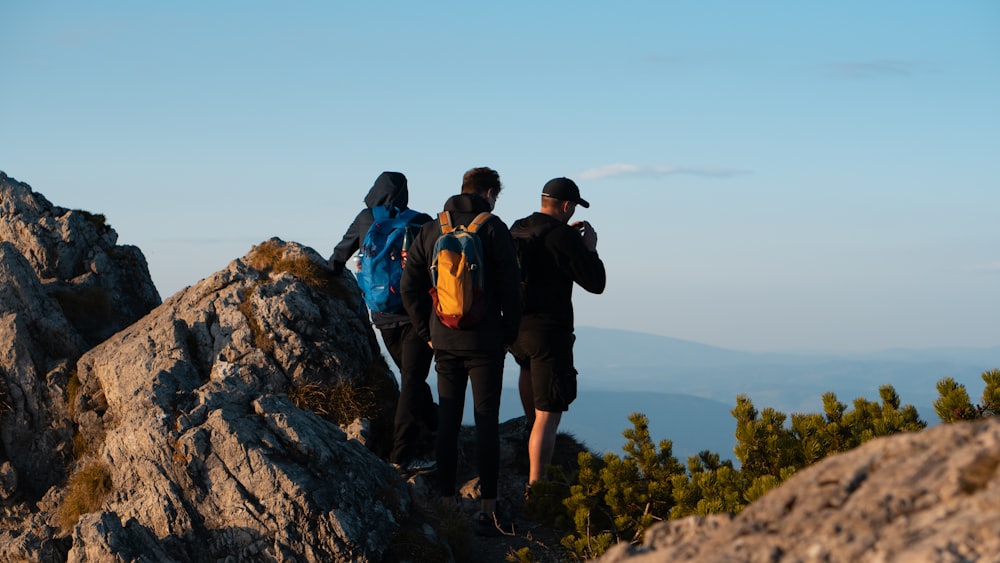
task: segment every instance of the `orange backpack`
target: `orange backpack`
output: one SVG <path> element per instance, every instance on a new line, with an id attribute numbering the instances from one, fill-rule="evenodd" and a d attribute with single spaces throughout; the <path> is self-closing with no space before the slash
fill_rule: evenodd
<path id="1" fill-rule="evenodd" d="M 453 329 L 462 329 L 474 326 L 484 318 L 486 306 L 485 269 L 482 244 L 477 231 L 493 214 L 483 211 L 467 226 L 452 226 L 451 213 L 444 211 L 439 214 L 441 233 L 434 245 L 430 270 L 432 285 L 430 292 L 436 313 L 442 324 Z"/>

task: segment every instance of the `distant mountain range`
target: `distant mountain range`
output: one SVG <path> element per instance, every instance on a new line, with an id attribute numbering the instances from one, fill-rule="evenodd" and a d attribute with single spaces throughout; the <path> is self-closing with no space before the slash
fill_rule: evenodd
<path id="1" fill-rule="evenodd" d="M 559 430 L 571 434 L 595 453 L 611 452 L 620 455 L 626 442 L 622 431 L 633 427 L 628 418 L 631 413 L 638 412 L 646 415 L 652 440 L 657 446 L 664 438 L 672 441 L 672 454 L 683 462 L 686 458 L 703 450 L 708 450 L 719 454 L 722 459 L 733 459 L 735 420 L 729 413 L 733 406 L 714 400 L 684 394 L 631 391 L 606 391 L 582 389 L 564 417 Z M 500 419 L 505 420 L 523 415 L 515 389 L 505 387 Z"/>
<path id="2" fill-rule="evenodd" d="M 580 395 L 564 418 L 561 427 L 598 452 L 609 451 L 620 454 L 625 441 L 621 432 L 630 427 L 628 414 L 639 411 L 648 416 L 653 442 L 671 439 L 675 457 L 682 461 L 702 450 L 714 451 L 724 459 L 733 459 L 735 420 L 730 413 L 740 393 L 748 396 L 759 411 L 768 406 L 785 413 L 822 413 L 822 394 L 831 391 L 850 408 L 856 397 L 878 402 L 880 385 L 893 385 L 903 404 L 913 404 L 929 426 L 940 422 L 931 404 L 938 398 L 936 383 L 947 376 L 966 386 L 972 400 L 977 403 L 983 390 L 982 372 L 1000 368 L 1000 347 L 903 350 L 896 349 L 862 354 L 794 354 L 741 352 L 652 334 L 591 327 L 576 328 L 575 364 L 579 372 Z M 500 419 L 504 420 L 523 415 L 516 388 L 517 367 L 509 358 L 505 370 L 505 387 Z M 472 424 L 471 401 L 465 410 L 467 424 Z"/>
<path id="3" fill-rule="evenodd" d="M 822 392 L 833 391 L 843 403 L 861 396 L 874 401 L 882 384 L 892 384 L 904 403 L 929 406 L 937 398 L 936 383 L 946 376 L 964 384 L 973 398 L 978 397 L 983 387 L 981 372 L 1000 367 L 1000 346 L 981 349 L 952 349 L 892 350 L 861 354 L 763 354 L 740 352 L 659 336 L 625 331 L 584 327 L 577 330 L 576 363 L 580 372 L 581 385 L 598 389 L 656 391 L 687 394 L 714 399 L 734 406 L 737 394 L 748 394 L 758 408 L 768 405 L 784 412 L 819 412 Z M 926 419 L 934 412 L 920 412 Z"/>

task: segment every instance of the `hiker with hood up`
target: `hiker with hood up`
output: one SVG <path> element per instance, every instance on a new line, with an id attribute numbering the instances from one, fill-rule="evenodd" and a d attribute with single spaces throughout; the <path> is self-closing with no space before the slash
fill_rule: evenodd
<path id="1" fill-rule="evenodd" d="M 417 335 L 405 310 L 400 306 L 399 310 L 391 312 L 371 311 L 371 323 L 380 331 L 384 344 L 400 373 L 400 394 L 394 420 L 394 442 L 390 460 L 401 473 L 413 473 L 432 470 L 436 464 L 429 456 L 433 452 L 434 434 L 437 428 L 437 408 L 427 381 L 433 353 L 424 340 Z M 364 199 L 366 207 L 360 211 L 334 250 L 329 262 L 335 273 L 340 274 L 353 254 L 363 246 L 366 235 L 375 221 L 373 208 L 384 207 L 391 218 L 408 209 L 408 188 L 406 176 L 400 172 L 385 171 L 378 176 Z M 414 231 L 432 218 L 427 214 L 418 213 L 409 223 L 415 226 Z"/>

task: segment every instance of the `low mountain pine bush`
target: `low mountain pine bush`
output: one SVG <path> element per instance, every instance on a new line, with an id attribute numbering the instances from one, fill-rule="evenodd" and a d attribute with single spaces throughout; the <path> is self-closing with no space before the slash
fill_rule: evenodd
<path id="1" fill-rule="evenodd" d="M 601 459 L 588 452 L 579 453 L 579 469 L 568 478 L 560 472 L 549 471 L 550 480 L 533 483 L 528 512 L 566 533 L 561 544 L 579 559 L 597 558 L 618 541 L 639 542 L 645 530 L 655 523 L 670 518 L 719 513 L 735 513 L 773 489 L 800 470 L 832 454 L 844 452 L 877 437 L 922 430 L 927 426 L 912 405 L 902 406 L 893 386 L 885 385 L 879 389 L 879 402 L 856 398 L 850 409 L 831 392 L 822 395 L 824 413 L 786 415 L 770 407 L 758 412 L 748 396 L 740 395 L 732 414 L 736 420 L 734 452 L 741 467 L 707 450 L 689 458 L 685 467 L 672 454 L 672 441 L 662 440 L 656 447 L 648 431 L 648 418 L 639 412 L 628 417 L 633 427 L 624 431 L 623 457 L 609 452 Z M 947 378 L 937 385 L 942 398 L 934 404 L 944 423 L 949 421 L 942 412 L 957 420 L 993 414 L 1000 406 L 1000 369 L 982 374 L 987 384 L 981 406 L 971 406 L 964 388 Z M 550 493 L 568 488 L 569 494 L 562 499 L 564 512 L 557 510 Z"/>

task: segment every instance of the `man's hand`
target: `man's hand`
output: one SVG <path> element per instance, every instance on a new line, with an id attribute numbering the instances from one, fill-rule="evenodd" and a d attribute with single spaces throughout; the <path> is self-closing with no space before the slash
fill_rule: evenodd
<path id="1" fill-rule="evenodd" d="M 597 238 L 596 232 L 589 222 L 585 221 L 571 223 L 571 226 L 581 231 L 584 245 L 589 251 L 596 252 Z"/>

